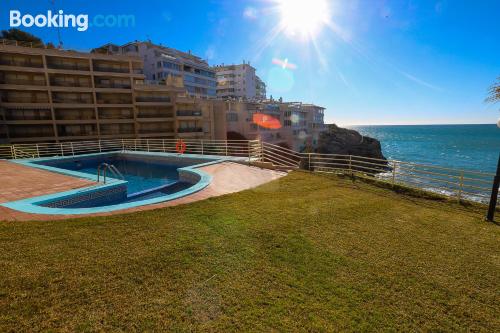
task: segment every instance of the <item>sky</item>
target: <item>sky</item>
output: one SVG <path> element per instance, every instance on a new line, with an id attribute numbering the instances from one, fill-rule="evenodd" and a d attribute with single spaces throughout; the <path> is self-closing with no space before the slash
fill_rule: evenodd
<path id="1" fill-rule="evenodd" d="M 500 74 L 500 1 L 476 0 L 393 1 L 371 0 L 305 0 L 302 5 L 300 0 L 267 0 L 245 1 L 226 0 L 196 1 L 122 1 L 2 0 L 0 4 L 0 29 L 8 29 L 10 10 L 18 10 L 23 15 L 45 14 L 62 10 L 65 14 L 88 15 L 91 23 L 98 17 L 111 17 L 107 26 L 90 26 L 86 31 L 79 31 L 74 27 L 20 27 L 25 30 L 57 45 L 59 33 L 64 48 L 85 51 L 109 42 L 120 44 L 136 40 L 146 40 L 185 51 L 189 50 L 208 61 L 210 65 L 241 63 L 248 60 L 257 70 L 257 74 L 266 82 L 268 95 L 288 101 L 299 101 L 317 104 L 326 108 L 325 122 L 342 125 L 495 123 L 500 115 L 500 104 L 495 105 L 484 103 L 488 88 Z M 120 15 L 133 15 L 133 21 L 126 24 L 111 23 Z"/>

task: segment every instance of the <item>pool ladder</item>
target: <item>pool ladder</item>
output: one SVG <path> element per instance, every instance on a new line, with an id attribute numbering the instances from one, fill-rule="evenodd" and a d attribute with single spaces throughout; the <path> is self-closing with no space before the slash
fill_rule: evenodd
<path id="1" fill-rule="evenodd" d="M 98 166 L 97 171 L 97 182 L 101 181 L 100 180 L 101 171 L 102 169 L 103 179 L 103 183 L 106 184 L 107 169 L 108 170 L 109 169 L 113 175 L 117 178 L 121 178 L 123 181 L 124 177 L 116 167 L 112 164 L 104 163 L 102 163 Z"/>

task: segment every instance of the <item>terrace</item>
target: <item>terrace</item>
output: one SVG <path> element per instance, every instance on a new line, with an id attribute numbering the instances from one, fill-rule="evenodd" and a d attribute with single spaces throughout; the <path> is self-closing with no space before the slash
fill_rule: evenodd
<path id="1" fill-rule="evenodd" d="M 496 255 L 500 236 L 498 226 L 482 221 L 483 211 L 474 207 L 398 193 L 360 181 L 303 172 L 295 172 L 271 182 L 242 192 L 216 197 L 200 194 L 200 201 L 184 199 L 173 206 L 128 214 L 57 221 L 0 222 L 0 236 L 4 241 L 0 256 L 3 266 L 0 282 L 2 293 L 0 330 L 101 330 L 288 331 L 312 330 L 435 331 L 498 331 L 499 323 L 497 302 L 499 273 Z M 238 177 L 239 170 L 224 169 L 221 179 Z"/>
<path id="2" fill-rule="evenodd" d="M 329 331 L 348 329 L 453 331 L 458 327 L 473 331 L 496 331 L 500 324 L 496 307 L 498 267 L 495 256 L 500 234 L 497 224 L 483 222 L 485 205 L 469 200 L 482 197 L 489 176 L 409 163 L 371 159 L 347 155 L 302 154 L 260 141 L 232 141 L 186 140 L 186 155 L 174 154 L 178 141 L 174 139 L 122 139 L 93 141 L 0 146 L 0 156 L 11 160 L 0 161 L 0 221 L 0 235 L 5 241 L 0 257 L 4 267 L 0 282 L 5 291 L 0 310 L 6 320 L 0 321 L 1 331 L 36 328 L 74 331 L 83 327 L 110 330 L 313 330 L 320 327 Z M 126 173 L 135 164 L 116 165 L 125 175 L 125 180 L 111 179 L 103 184 L 92 175 L 82 173 L 88 166 L 84 158 L 126 154 L 133 160 L 159 163 L 164 158 L 177 161 L 178 172 L 196 173 L 209 180 L 194 191 L 129 207 L 106 205 L 94 212 L 79 208 L 52 208 L 62 193 L 80 194 L 123 185 L 128 179 Z M 40 212 L 30 211 L 40 199 L 44 197 Z M 71 205 L 80 205 L 67 195 L 61 199 Z M 427 191 L 430 185 L 443 190 L 441 194 Z M 426 181 L 425 190 L 413 185 Z"/>

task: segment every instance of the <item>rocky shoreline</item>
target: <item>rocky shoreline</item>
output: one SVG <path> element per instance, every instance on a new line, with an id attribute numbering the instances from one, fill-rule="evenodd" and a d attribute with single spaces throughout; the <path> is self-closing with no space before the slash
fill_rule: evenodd
<path id="1" fill-rule="evenodd" d="M 337 154 L 358 156 L 386 160 L 386 159 L 382 152 L 380 141 L 374 138 L 364 136 L 355 130 L 339 127 L 334 124 L 329 124 L 326 131 L 322 132 L 320 135 L 316 152 L 326 154 Z"/>

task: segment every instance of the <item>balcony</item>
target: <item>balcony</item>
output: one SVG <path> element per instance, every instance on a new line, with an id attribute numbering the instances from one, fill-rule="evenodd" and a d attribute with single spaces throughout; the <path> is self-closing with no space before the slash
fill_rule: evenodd
<path id="1" fill-rule="evenodd" d="M 75 63 L 76 64 L 55 63 L 48 63 L 47 66 L 48 68 L 53 69 L 72 70 L 85 71 L 89 71 L 90 69 L 91 68 L 87 65 L 83 64 L 79 64 Z"/>
<path id="2" fill-rule="evenodd" d="M 37 138 L 54 137 L 54 132 L 52 126 L 39 125 L 35 126 L 27 127 L 20 127 L 23 125 L 15 125 L 13 126 L 9 126 L 9 134 L 10 138 Z"/>
<path id="3" fill-rule="evenodd" d="M 126 69 L 125 67 L 121 68 L 109 66 L 104 66 L 100 65 L 102 66 L 94 66 L 94 71 L 99 72 L 104 72 L 123 73 L 129 73 L 129 68 L 127 67 Z"/>
<path id="4" fill-rule="evenodd" d="M 5 112 L 5 119 L 8 121 L 42 121 L 47 120 L 47 121 L 52 119 L 51 110 L 46 110 L 42 109 L 40 110 L 32 109 L 34 110 L 26 109 L 7 109 Z"/>
<path id="5" fill-rule="evenodd" d="M 132 104 L 131 100 L 117 99 L 98 98 L 97 100 L 97 104 Z"/>
<path id="6" fill-rule="evenodd" d="M 2 102 L 9 103 L 49 103 L 48 98 L 43 97 L 33 97 L 29 98 L 21 97 L 14 97 L 8 96 L 2 98 Z"/>
<path id="7" fill-rule="evenodd" d="M 12 66 L 23 67 L 42 68 L 43 68 L 43 63 L 39 62 L 32 62 L 28 60 L 27 61 L 17 60 L 4 59 L 0 59 L 0 65 Z"/>
<path id="8" fill-rule="evenodd" d="M 19 79 L 14 79 L 4 78 L 5 79 L 0 79 L 0 84 L 18 85 L 22 85 L 41 86 L 45 86 L 45 81 L 44 79 L 40 80 Z"/>
<path id="9" fill-rule="evenodd" d="M 92 109 L 84 110 L 71 110 L 68 113 L 68 110 L 56 110 L 56 115 L 55 113 L 56 121 L 94 121 L 96 120 L 94 112 Z"/>
<path id="10" fill-rule="evenodd" d="M 202 115 L 202 111 L 196 110 L 178 110 L 176 114 L 177 114 L 178 117 L 201 117 Z"/>
<path id="11" fill-rule="evenodd" d="M 100 124 L 100 129 L 101 135 L 110 135 L 108 136 L 115 135 L 124 135 L 128 136 L 136 134 L 135 133 L 133 124 L 126 125 L 122 124 L 123 125 L 109 124 L 102 124 L 101 126 Z"/>
<path id="12" fill-rule="evenodd" d="M 51 86 L 58 87 L 85 87 L 90 88 L 91 86 L 90 82 L 85 82 L 71 81 L 67 81 L 51 80 L 50 83 Z"/>
<path id="13" fill-rule="evenodd" d="M 133 110 L 131 109 L 122 109 L 124 110 L 109 108 L 100 108 L 98 109 L 99 119 L 102 120 L 121 120 L 126 119 L 133 120 L 134 116 L 133 115 Z"/>
<path id="14" fill-rule="evenodd" d="M 172 133 L 174 129 L 170 128 L 140 128 L 139 130 L 139 134 L 147 134 L 164 133 Z"/>
<path id="15" fill-rule="evenodd" d="M 151 96 L 136 96 L 136 102 L 156 102 L 167 103 L 171 102 L 171 101 L 170 97 Z"/>
<path id="16" fill-rule="evenodd" d="M 62 97 L 64 98 L 59 97 L 55 97 L 54 99 L 53 97 L 53 102 L 56 103 L 76 104 L 91 104 L 93 103 L 91 99 L 80 98 L 76 98 Z"/>
<path id="17" fill-rule="evenodd" d="M 166 112 L 156 111 L 157 112 L 151 111 L 139 111 L 137 115 L 137 118 L 172 118 L 173 116 L 174 115 L 170 112 Z"/>
<path id="18" fill-rule="evenodd" d="M 200 127 L 195 127 L 191 128 L 178 128 L 177 132 L 180 133 L 196 133 L 203 132 L 203 129 Z"/>
<path id="19" fill-rule="evenodd" d="M 130 89 L 131 87 L 130 83 L 120 83 L 116 82 L 103 83 L 99 82 L 95 84 L 96 89 L 97 88 L 113 88 L 126 89 Z"/>

